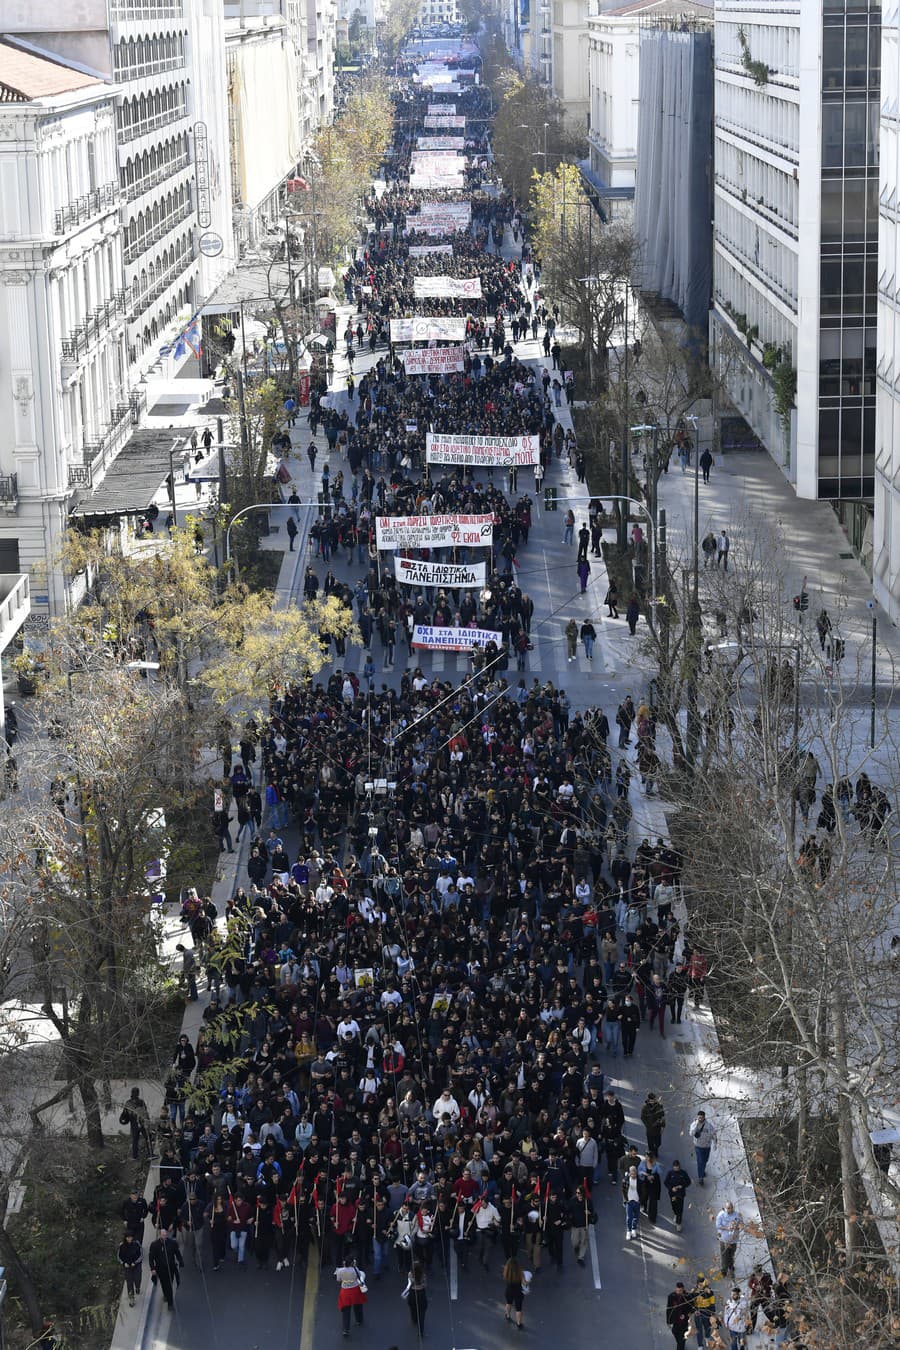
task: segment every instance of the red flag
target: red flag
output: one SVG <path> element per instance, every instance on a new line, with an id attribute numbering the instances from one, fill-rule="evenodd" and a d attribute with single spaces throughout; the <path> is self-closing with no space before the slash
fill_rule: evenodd
<path id="1" fill-rule="evenodd" d="M 590 1185 L 587 1180 L 583 1180 L 582 1185 L 586 1195 L 589 1199 L 591 1196 L 591 1189 Z"/>
<path id="2" fill-rule="evenodd" d="M 273 1212 L 273 1225 L 278 1228 L 282 1228 L 282 1203 L 280 1197 L 277 1197 Z"/>
<path id="3" fill-rule="evenodd" d="M 515 1185 L 513 1183 L 511 1190 L 511 1205 L 513 1210 L 515 1209 L 517 1198 Z"/>

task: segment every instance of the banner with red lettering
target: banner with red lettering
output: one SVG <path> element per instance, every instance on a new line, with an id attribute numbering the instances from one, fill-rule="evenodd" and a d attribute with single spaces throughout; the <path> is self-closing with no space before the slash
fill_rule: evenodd
<path id="1" fill-rule="evenodd" d="M 493 536 L 493 516 L 489 514 L 445 514 L 441 515 L 376 517 L 376 537 L 378 549 L 416 549 L 454 547 L 491 547 Z"/>
<path id="2" fill-rule="evenodd" d="M 436 433 L 426 433 L 426 458 L 428 463 L 439 463 L 478 467 L 491 467 L 532 466 L 540 462 L 540 441 L 537 435 L 522 435 L 510 437 L 497 437 L 470 435 L 447 435 Z"/>
<path id="3" fill-rule="evenodd" d="M 461 372 L 464 368 L 465 351 L 462 346 L 418 348 L 406 350 L 401 354 L 405 370 L 408 375 L 443 374 L 454 372 Z"/>

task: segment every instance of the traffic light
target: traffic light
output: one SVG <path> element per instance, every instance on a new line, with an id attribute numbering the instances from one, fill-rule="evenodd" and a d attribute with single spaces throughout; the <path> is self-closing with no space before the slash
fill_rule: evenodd
<path id="1" fill-rule="evenodd" d="M 800 594 L 793 597 L 793 606 L 797 611 L 804 612 L 808 610 L 809 606 L 809 597 L 807 592 L 803 590 Z"/>
<path id="2" fill-rule="evenodd" d="M 545 510 L 555 512 L 557 509 L 557 492 L 555 487 L 546 487 L 544 490 L 544 506 Z"/>

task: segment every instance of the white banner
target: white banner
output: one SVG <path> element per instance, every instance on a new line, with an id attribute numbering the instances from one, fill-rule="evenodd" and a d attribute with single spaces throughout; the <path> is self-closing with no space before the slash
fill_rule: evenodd
<path id="1" fill-rule="evenodd" d="M 464 130 L 466 121 L 464 116 L 442 115 L 428 115 L 423 120 L 423 125 L 426 130 L 450 130 L 455 129 Z"/>
<path id="2" fill-rule="evenodd" d="M 457 106 L 455 102 L 450 103 L 439 103 L 433 104 L 431 103 L 427 105 L 427 115 L 432 116 L 450 115 L 451 116 L 455 115 Z"/>
<path id="3" fill-rule="evenodd" d="M 414 230 L 419 229 L 431 224 L 438 224 L 453 229 L 467 229 L 471 223 L 471 201 L 447 202 L 427 201 L 420 204 L 418 214 L 407 217 L 407 225 Z"/>
<path id="4" fill-rule="evenodd" d="M 406 375 L 424 375 L 454 373 L 461 372 L 464 368 L 465 348 L 458 346 L 451 347 L 432 347 L 408 349 L 401 353 Z"/>
<path id="5" fill-rule="evenodd" d="M 395 579 L 402 584 L 420 587 L 434 586 L 455 589 L 475 589 L 483 587 L 486 581 L 486 565 L 482 563 L 469 565 L 431 562 L 404 558 L 395 555 L 394 560 Z"/>
<path id="6" fill-rule="evenodd" d="M 462 514 L 447 515 L 376 517 L 376 536 L 378 549 L 415 549 L 453 547 L 491 547 L 493 536 L 493 516 L 489 514 L 466 515 Z"/>
<path id="7" fill-rule="evenodd" d="M 458 176 L 421 172 L 423 173 L 411 173 L 408 186 L 413 190 L 437 190 L 460 191 L 464 190 L 464 180 L 461 172 Z"/>
<path id="8" fill-rule="evenodd" d="M 523 435 L 511 437 L 500 437 L 461 435 L 426 434 L 426 457 L 428 463 L 467 465 L 478 467 L 502 467 L 535 465 L 540 462 L 540 443 L 538 435 Z"/>
<path id="9" fill-rule="evenodd" d="M 446 171 L 456 172 L 464 166 L 464 157 L 454 150 L 418 150 L 411 153 L 410 159 L 411 167 L 414 172 L 421 171 L 442 173 Z"/>
<path id="10" fill-rule="evenodd" d="M 465 148 L 465 138 L 461 136 L 418 136 L 417 141 L 417 152 L 454 151 L 463 152 Z"/>
<path id="11" fill-rule="evenodd" d="M 414 277 L 413 282 L 413 292 L 416 299 L 434 298 L 453 299 L 480 299 L 482 295 L 480 278 L 459 278 L 447 276 L 435 276 L 431 277 Z"/>
<path id="12" fill-rule="evenodd" d="M 483 647 L 492 641 L 499 647 L 503 646 L 502 634 L 496 631 L 473 628 L 438 627 L 423 625 L 415 625 L 413 632 L 412 646 L 416 648 L 458 651 L 466 651 L 476 647 Z"/>
<path id="13" fill-rule="evenodd" d="M 447 341 L 459 343 L 465 341 L 466 331 L 466 320 L 462 318 L 437 316 L 415 316 L 389 320 L 391 343 Z"/>
<path id="14" fill-rule="evenodd" d="M 409 246 L 408 253 L 410 258 L 415 258 L 436 255 L 453 255 L 453 248 L 452 244 Z"/>

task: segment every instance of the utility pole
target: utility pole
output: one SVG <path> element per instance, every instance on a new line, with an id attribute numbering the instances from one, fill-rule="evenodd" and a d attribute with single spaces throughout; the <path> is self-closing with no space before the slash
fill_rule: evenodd
<path id="1" fill-rule="evenodd" d="M 626 282 L 624 312 L 624 403 L 623 436 L 621 450 L 621 496 L 626 499 L 629 497 L 629 459 L 630 437 L 629 386 L 628 360 L 629 356 L 628 327 L 629 288 Z M 627 508 L 619 515 L 618 545 L 620 553 L 627 551 Z"/>
<path id="2" fill-rule="evenodd" d="M 877 612 L 874 600 L 869 600 L 866 605 L 872 610 L 871 673 L 870 704 L 870 748 L 874 749 L 875 745 L 876 721 L 876 655 L 877 633 Z"/>

